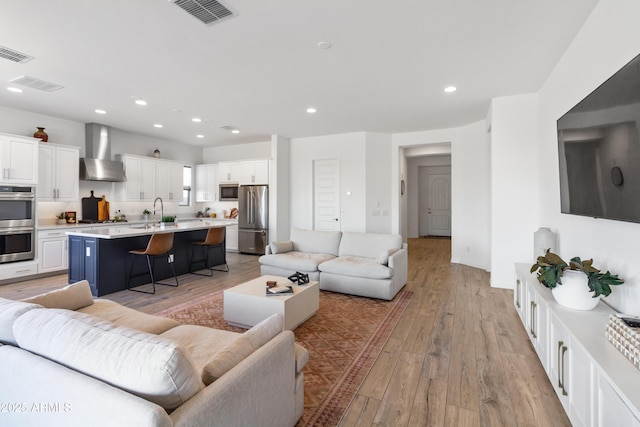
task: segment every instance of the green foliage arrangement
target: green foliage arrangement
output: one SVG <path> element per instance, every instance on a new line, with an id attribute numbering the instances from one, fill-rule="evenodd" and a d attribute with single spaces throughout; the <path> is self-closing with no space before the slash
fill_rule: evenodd
<path id="1" fill-rule="evenodd" d="M 175 216 L 163 216 L 161 220 L 161 221 L 166 223 L 167 222 L 174 222 L 175 220 Z"/>
<path id="2" fill-rule="evenodd" d="M 530 268 L 532 273 L 537 270 L 537 278 L 540 283 L 549 288 L 554 288 L 558 285 L 562 284 L 561 280 L 563 272 L 566 270 L 582 271 L 587 277 L 589 291 L 594 293 L 593 298 L 597 298 L 601 295 L 608 296 L 612 291 L 611 286 L 620 285 L 625 282 L 608 271 L 603 273 L 598 269 L 593 266 L 593 259 L 582 261 L 580 257 L 573 257 L 568 264 L 559 256 L 548 249 L 545 255 L 537 257 L 537 262 Z"/>

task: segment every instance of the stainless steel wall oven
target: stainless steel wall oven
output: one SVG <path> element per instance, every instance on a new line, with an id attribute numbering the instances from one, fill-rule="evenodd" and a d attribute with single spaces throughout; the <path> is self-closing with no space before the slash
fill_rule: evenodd
<path id="1" fill-rule="evenodd" d="M 36 200 L 34 187 L 0 185 L 0 263 L 34 259 L 35 255 L 34 245 L 35 241 L 35 206 Z"/>

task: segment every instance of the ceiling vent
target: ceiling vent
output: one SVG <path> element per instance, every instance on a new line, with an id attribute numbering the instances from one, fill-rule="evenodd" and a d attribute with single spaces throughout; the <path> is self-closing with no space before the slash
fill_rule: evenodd
<path id="1" fill-rule="evenodd" d="M 17 63 L 24 63 L 34 58 L 33 57 L 19 52 L 6 47 L 0 46 L 0 57 Z"/>
<path id="2" fill-rule="evenodd" d="M 215 0 L 172 0 L 175 4 L 191 15 L 205 24 L 209 25 L 234 16 L 236 15 L 227 7 L 221 3 Z"/>
<path id="3" fill-rule="evenodd" d="M 233 127 L 235 126 L 229 125 L 222 125 L 218 127 L 221 129 L 225 129 L 223 130 L 231 131 L 237 128 Z"/>
<path id="4" fill-rule="evenodd" d="M 63 86 L 53 83 L 42 80 L 37 79 L 32 77 L 24 75 L 10 80 L 11 83 L 24 86 L 29 88 L 47 92 L 53 92 L 63 88 Z"/>

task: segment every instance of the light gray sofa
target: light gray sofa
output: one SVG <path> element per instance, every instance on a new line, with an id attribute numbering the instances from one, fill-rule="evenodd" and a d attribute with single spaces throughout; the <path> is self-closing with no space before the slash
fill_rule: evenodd
<path id="1" fill-rule="evenodd" d="M 93 300 L 87 282 L 79 282 L 61 290 L 24 301 L 0 300 L 0 402 L 5 406 L 0 413 L 0 425 L 44 426 L 293 426 L 303 413 L 303 375 L 300 371 L 308 358 L 307 350 L 295 344 L 293 332 L 283 331 L 282 316 L 274 315 L 243 334 L 192 325 L 180 325 L 174 320 L 141 313 L 107 300 Z"/>
<path id="2" fill-rule="evenodd" d="M 381 299 L 390 300 L 400 291 L 407 281 L 407 249 L 400 235 L 388 234 L 323 231 L 292 229 L 289 241 L 272 243 L 265 248 L 265 254 L 259 258 L 262 275 L 274 275 L 287 277 L 297 272 L 308 274 L 310 279 L 319 281 L 320 289 L 330 291 Z"/>

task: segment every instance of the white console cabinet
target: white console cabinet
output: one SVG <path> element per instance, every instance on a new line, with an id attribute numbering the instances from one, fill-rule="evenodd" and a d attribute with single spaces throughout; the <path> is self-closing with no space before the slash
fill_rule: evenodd
<path id="1" fill-rule="evenodd" d="M 640 426 L 640 372 L 606 339 L 604 331 L 609 317 L 614 311 L 602 302 L 592 312 L 568 309 L 557 304 L 550 291 L 539 283 L 535 275 L 530 273 L 528 264 L 516 264 L 516 286 L 514 290 L 514 305 L 548 376 L 573 426 L 597 427 L 620 426 Z"/>

